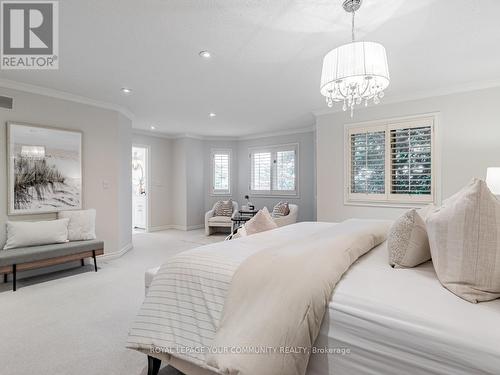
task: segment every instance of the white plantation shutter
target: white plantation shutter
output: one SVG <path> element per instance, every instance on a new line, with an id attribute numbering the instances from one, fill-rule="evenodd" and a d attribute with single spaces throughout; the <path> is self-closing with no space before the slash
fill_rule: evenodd
<path id="1" fill-rule="evenodd" d="M 354 202 L 407 203 L 422 203 L 433 202 L 435 198 L 434 189 L 435 181 L 434 170 L 435 156 L 433 152 L 434 146 L 434 117 L 423 117 L 400 121 L 378 122 L 370 125 L 365 123 L 362 127 L 354 125 L 346 128 L 347 155 L 346 176 L 346 200 Z"/>
<path id="2" fill-rule="evenodd" d="M 271 191 L 271 152 L 258 152 L 251 154 L 251 190 L 260 191 Z"/>
<path id="3" fill-rule="evenodd" d="M 212 192 L 215 194 L 230 194 L 230 162 L 231 154 L 230 150 L 221 151 L 217 150 L 218 151 L 212 151 Z"/>
<path id="4" fill-rule="evenodd" d="M 297 143 L 290 145 L 275 146 L 262 150 L 250 150 L 250 163 L 251 167 L 250 176 L 250 191 L 255 194 L 286 195 L 297 195 L 298 168 L 297 167 L 298 147 Z"/>
<path id="5" fill-rule="evenodd" d="M 397 127 L 390 130 L 391 160 L 390 170 L 391 172 L 391 194 L 396 195 L 425 195 L 430 196 L 432 192 L 432 125 L 425 126 L 406 127 Z"/>
<path id="6" fill-rule="evenodd" d="M 378 131 L 372 132 L 368 131 L 354 132 L 350 137 L 351 161 L 350 170 L 351 168 L 351 193 L 356 194 L 385 194 L 385 131 Z"/>
<path id="7" fill-rule="evenodd" d="M 277 151 L 275 161 L 276 168 L 276 172 L 273 176 L 273 189 L 281 191 L 295 191 L 295 150 L 287 150 L 285 151 Z"/>

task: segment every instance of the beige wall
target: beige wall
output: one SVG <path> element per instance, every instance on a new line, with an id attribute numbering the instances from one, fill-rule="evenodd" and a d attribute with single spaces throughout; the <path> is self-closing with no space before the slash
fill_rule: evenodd
<path id="1" fill-rule="evenodd" d="M 105 249 L 107 253 L 116 252 L 131 244 L 130 160 L 131 146 L 131 121 L 114 111 L 54 98 L 7 89 L 0 88 L 0 95 L 14 97 L 14 110 L 0 109 L 0 247 L 5 243 L 5 224 L 7 220 L 39 220 L 55 218 L 55 214 L 11 216 L 7 216 L 6 121 L 17 121 L 83 131 L 83 208 L 97 208 L 96 230 L 97 236 L 105 241 Z"/>
<path id="2" fill-rule="evenodd" d="M 460 189 L 473 177 L 485 178 L 487 166 L 500 166 L 500 116 L 498 110 L 500 99 L 500 88 L 490 89 L 391 104 L 383 104 L 367 108 L 356 109 L 354 119 L 350 119 L 349 114 L 344 112 L 317 116 L 317 209 L 319 221 L 340 221 L 351 217 L 372 218 L 395 218 L 405 210 L 396 208 L 352 206 L 344 204 L 344 124 L 356 122 L 439 112 L 438 135 L 438 151 L 441 155 L 441 173 L 438 177 L 441 183 L 440 193 L 443 198 L 448 197 Z"/>

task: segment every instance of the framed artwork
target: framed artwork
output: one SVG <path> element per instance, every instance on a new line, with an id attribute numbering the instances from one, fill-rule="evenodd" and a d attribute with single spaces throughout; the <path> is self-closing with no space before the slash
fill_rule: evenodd
<path id="1" fill-rule="evenodd" d="M 7 160 L 8 184 L 8 214 L 13 215 L 47 213 L 82 208 L 82 132 L 15 122 L 7 122 L 7 146 L 8 156 Z"/>

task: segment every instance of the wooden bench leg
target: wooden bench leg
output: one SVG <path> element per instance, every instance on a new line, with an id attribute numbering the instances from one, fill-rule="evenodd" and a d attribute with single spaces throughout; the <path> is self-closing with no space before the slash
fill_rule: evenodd
<path id="1" fill-rule="evenodd" d="M 85 266 L 84 259 L 81 259 L 81 265 L 83 268 L 84 264 Z"/>
<path id="2" fill-rule="evenodd" d="M 148 375 L 157 375 L 159 371 L 161 364 L 161 360 L 150 356 L 148 356 Z"/>
<path id="3" fill-rule="evenodd" d="M 93 257 L 95 269 L 95 272 L 97 272 L 97 265 L 95 251 L 94 249 L 92 252 L 93 253 Z"/>
<path id="4" fill-rule="evenodd" d="M 7 283 L 8 279 L 8 274 L 4 274 L 4 283 Z"/>
<path id="5" fill-rule="evenodd" d="M 12 267 L 13 279 L 13 290 L 15 293 L 16 289 L 16 265 L 15 263 Z"/>

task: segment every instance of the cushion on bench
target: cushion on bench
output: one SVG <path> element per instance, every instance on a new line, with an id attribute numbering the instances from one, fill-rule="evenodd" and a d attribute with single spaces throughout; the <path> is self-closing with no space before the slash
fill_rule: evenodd
<path id="1" fill-rule="evenodd" d="M 104 242 L 97 240 L 87 240 L 83 241 L 75 241 L 58 244 L 54 244 L 38 246 L 25 247 L 6 250 L 0 250 L 0 266 L 6 266 L 14 264 L 19 264 L 53 258 L 95 250 L 99 250 L 104 248 Z"/>

